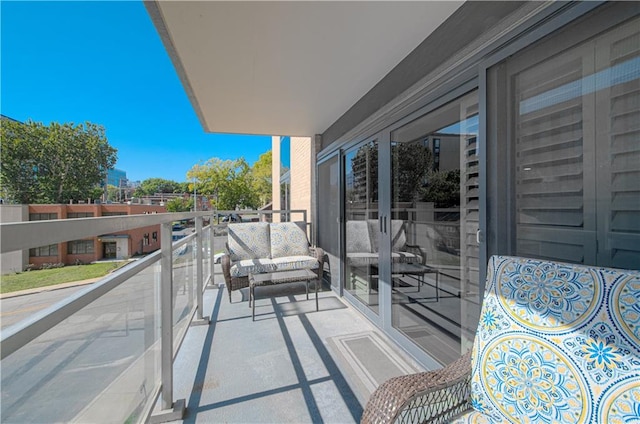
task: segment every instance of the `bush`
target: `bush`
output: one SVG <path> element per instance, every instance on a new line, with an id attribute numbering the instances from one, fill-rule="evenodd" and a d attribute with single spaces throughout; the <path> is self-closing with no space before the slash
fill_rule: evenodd
<path id="1" fill-rule="evenodd" d="M 65 264 L 60 262 L 61 263 L 43 263 L 40 267 L 40 269 L 48 269 L 61 268 L 65 266 Z"/>

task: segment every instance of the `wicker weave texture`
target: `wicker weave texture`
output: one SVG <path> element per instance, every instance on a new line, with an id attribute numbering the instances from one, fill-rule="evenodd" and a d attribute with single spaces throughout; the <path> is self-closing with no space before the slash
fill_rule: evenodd
<path id="1" fill-rule="evenodd" d="M 401 423 L 446 423 L 456 416 L 470 408 L 469 398 L 470 388 L 470 351 L 446 367 L 438 370 L 396 377 L 390 379 L 378 387 L 369 399 L 361 420 L 362 424 Z"/>
<path id="2" fill-rule="evenodd" d="M 234 291 L 249 287 L 249 280 L 248 276 L 238 277 L 232 277 L 230 272 L 231 264 L 230 256 L 228 254 L 224 254 L 221 259 L 221 265 L 225 282 L 228 292 L 230 303 L 233 290 Z M 317 274 L 319 278 L 322 278 L 322 274 L 324 265 L 324 251 L 320 248 L 309 248 L 310 255 L 315 257 L 319 263 L 318 269 L 312 270 Z"/>

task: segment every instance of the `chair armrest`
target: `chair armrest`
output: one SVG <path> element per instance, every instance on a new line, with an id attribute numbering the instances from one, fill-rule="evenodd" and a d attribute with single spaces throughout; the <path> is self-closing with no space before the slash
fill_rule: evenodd
<path id="1" fill-rule="evenodd" d="M 318 247 L 311 247 L 309 248 L 311 256 L 313 256 L 317 259 L 319 263 L 318 271 L 318 275 L 321 279 L 324 265 L 324 260 L 325 254 L 323 249 Z"/>
<path id="2" fill-rule="evenodd" d="M 362 424 L 402 422 L 413 423 L 446 423 L 456 416 L 470 408 L 469 398 L 470 392 L 471 362 L 471 351 L 446 367 L 438 370 L 391 378 L 378 387 L 371 396 L 366 406 L 361 420 Z"/>
<path id="3" fill-rule="evenodd" d="M 419 255 L 422 259 L 422 265 L 426 265 L 427 257 L 427 253 L 425 249 L 417 245 L 412 245 L 406 244 L 405 247 L 407 252 L 413 253 Z"/>
<path id="4" fill-rule="evenodd" d="M 230 255 L 225 253 L 221 257 L 221 265 L 225 281 L 225 282 L 229 288 L 231 281 L 230 269 L 231 267 Z"/>

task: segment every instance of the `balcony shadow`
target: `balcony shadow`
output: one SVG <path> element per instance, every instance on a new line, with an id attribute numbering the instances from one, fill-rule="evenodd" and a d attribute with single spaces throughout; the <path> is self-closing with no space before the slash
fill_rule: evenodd
<path id="1" fill-rule="evenodd" d="M 310 318 L 315 312 L 315 294 L 311 293 L 308 301 L 299 295 L 290 294 L 284 297 L 270 297 L 268 305 L 266 298 L 259 299 L 263 307 L 269 307 L 271 316 L 262 323 L 251 321 L 251 313 L 247 302 L 239 306 L 236 301 L 229 305 L 236 307 L 235 316 L 225 317 L 218 321 L 223 290 L 219 289 L 211 316 L 212 322 L 208 330 L 187 407 L 187 415 L 183 422 L 188 423 L 203 422 L 211 418 L 210 412 L 233 406 L 240 410 L 268 408 L 279 401 L 277 395 L 284 394 L 290 401 L 300 396 L 298 405 L 304 413 L 297 420 L 321 423 L 334 420 L 328 418 L 326 384 L 333 386 L 335 402 L 341 402 L 345 405 L 344 416 L 345 420 L 359 421 L 363 411 L 363 407 L 334 360 Z M 213 370 L 210 359 L 223 352 L 212 352 L 221 342 L 219 334 L 215 340 L 216 326 L 220 323 L 229 323 L 258 331 L 273 331 L 274 336 L 284 344 L 282 351 L 288 357 L 281 360 L 290 366 L 293 372 L 279 384 L 275 381 L 276 386 L 252 392 L 250 388 L 259 386 L 251 381 L 241 382 L 248 390 L 237 391 L 227 399 L 219 399 L 226 393 L 233 392 L 233 388 L 225 387 L 225 381 L 216 377 L 219 370 Z M 320 313 L 347 308 L 340 300 L 334 297 L 319 297 Z M 313 368 L 323 368 L 322 375 L 313 375 L 315 371 L 306 368 L 311 350 L 315 351 L 312 355 L 316 359 Z M 305 338 L 306 349 L 301 347 L 299 338 Z M 209 398 L 212 391 L 219 400 Z M 233 421 L 233 419 L 219 417 L 223 421 Z M 237 414 L 247 420 L 242 411 Z M 233 340 L 225 340 L 223 344 L 227 345 Z M 262 400 L 262 404 L 255 404 L 255 400 Z M 209 391 L 208 395 L 203 396 L 204 391 Z M 277 325 L 267 323 L 277 321 Z M 238 373 L 238 379 L 244 373 Z M 266 330 L 265 324 L 271 329 Z M 253 351 L 250 355 L 258 354 Z"/>

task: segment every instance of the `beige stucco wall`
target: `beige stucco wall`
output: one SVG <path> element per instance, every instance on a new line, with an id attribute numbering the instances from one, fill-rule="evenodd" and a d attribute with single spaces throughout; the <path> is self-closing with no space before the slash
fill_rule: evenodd
<path id="1" fill-rule="evenodd" d="M 281 137 L 277 136 L 272 136 L 272 210 L 281 210 L 280 191 L 279 183 L 280 179 L 280 166 L 281 162 L 280 157 L 281 148 L 280 150 Z M 280 214 L 273 214 L 272 217 L 273 222 L 280 222 Z"/>
<path id="2" fill-rule="evenodd" d="M 291 162 L 291 168 L 290 172 L 291 182 L 291 209 L 296 210 L 302 209 L 307 211 L 307 222 L 311 222 L 311 196 L 312 192 L 311 187 L 312 177 L 311 138 L 307 137 L 291 137 L 291 152 L 290 156 Z M 301 214 L 296 214 L 291 218 L 294 220 L 302 220 Z"/>

